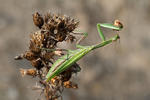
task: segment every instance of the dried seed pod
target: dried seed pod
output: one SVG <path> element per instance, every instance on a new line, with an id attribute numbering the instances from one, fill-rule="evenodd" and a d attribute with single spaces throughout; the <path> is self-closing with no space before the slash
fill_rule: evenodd
<path id="1" fill-rule="evenodd" d="M 20 54 L 20 55 L 14 57 L 15 60 L 22 60 L 24 57 L 23 58 L 24 54 Z"/>
<path id="2" fill-rule="evenodd" d="M 33 21 L 35 25 L 36 26 L 40 28 L 40 30 L 44 23 L 43 17 L 37 12 L 33 14 Z"/>
<path id="3" fill-rule="evenodd" d="M 31 65 L 34 66 L 37 70 L 41 70 L 39 69 L 43 68 L 44 65 L 43 64 L 41 58 L 37 58 L 39 59 L 35 59 L 31 61 Z"/>
<path id="4" fill-rule="evenodd" d="M 67 35 L 63 33 L 59 33 L 55 35 L 55 39 L 60 42 L 64 41 L 66 39 Z"/>
<path id="5" fill-rule="evenodd" d="M 74 19 L 69 19 L 68 21 L 67 30 L 70 32 L 74 31 L 74 30 L 78 25 L 79 23 L 80 22 Z"/>
<path id="6" fill-rule="evenodd" d="M 75 38 L 76 40 L 75 36 L 71 35 L 68 35 L 66 41 L 68 42 L 72 42 L 70 43 L 74 42 Z"/>
<path id="7" fill-rule="evenodd" d="M 51 83 L 55 85 L 57 85 L 59 83 L 60 79 L 60 77 L 59 76 L 55 76 L 55 77 L 51 79 Z"/>
<path id="8" fill-rule="evenodd" d="M 37 71 L 34 69 L 24 69 L 20 68 L 20 72 L 23 78 L 25 75 L 33 76 L 33 77 L 37 75 Z"/>
<path id="9" fill-rule="evenodd" d="M 39 56 L 37 55 L 31 51 L 26 51 L 23 56 L 24 58 L 30 61 L 37 58 Z"/>
<path id="10" fill-rule="evenodd" d="M 33 52 L 38 54 L 42 51 L 41 50 L 39 47 L 38 48 L 34 42 L 30 40 L 30 44 L 29 49 Z"/>
<path id="11" fill-rule="evenodd" d="M 64 17 L 61 19 L 60 20 L 58 23 L 58 27 L 56 28 L 60 29 L 63 29 L 65 26 L 65 22 Z"/>
<path id="12" fill-rule="evenodd" d="M 45 39 L 44 36 L 45 38 L 44 33 L 44 32 L 40 30 L 41 31 L 38 31 L 30 35 L 31 39 L 30 40 L 30 44 L 29 48 L 32 52 L 39 53 L 40 53 L 41 49 L 42 48 L 44 44 L 43 43 Z"/>
<path id="13" fill-rule="evenodd" d="M 54 59 L 53 57 L 55 56 L 54 52 L 44 51 L 42 51 L 40 56 L 42 59 L 42 60 L 46 61 L 50 61 Z"/>
<path id="14" fill-rule="evenodd" d="M 78 85 L 70 81 L 67 81 L 63 83 L 64 87 L 66 88 L 70 88 L 77 89 L 78 87 Z"/>
<path id="15" fill-rule="evenodd" d="M 29 40 L 31 41 L 38 47 L 42 47 L 42 43 L 44 40 L 44 32 L 42 31 L 38 31 L 30 35 L 31 39 Z"/>
<path id="16" fill-rule="evenodd" d="M 57 41 L 50 37 L 50 38 L 45 39 L 48 41 L 45 41 L 44 46 L 46 48 L 50 49 L 54 49 L 55 48 L 58 41 Z"/>

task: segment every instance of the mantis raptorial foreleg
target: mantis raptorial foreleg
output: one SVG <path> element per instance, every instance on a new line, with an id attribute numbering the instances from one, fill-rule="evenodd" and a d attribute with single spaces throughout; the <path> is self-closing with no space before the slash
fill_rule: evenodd
<path id="1" fill-rule="evenodd" d="M 76 43 L 76 45 L 79 45 L 81 41 L 85 39 L 88 35 L 88 33 L 84 32 L 82 33 L 72 33 L 78 35 L 83 35 Z"/>
<path id="2" fill-rule="evenodd" d="M 116 20 L 115 19 L 114 24 L 108 24 L 106 23 L 102 24 L 98 23 L 97 25 L 97 29 L 100 37 L 102 40 L 103 41 L 105 41 L 105 37 L 101 29 L 101 27 L 109 28 L 110 29 L 118 31 L 122 29 L 123 27 L 123 25 L 119 22 L 121 21 Z"/>
<path id="3" fill-rule="evenodd" d="M 76 46 L 78 48 L 83 48 L 83 46 L 79 45 L 81 41 L 85 39 L 88 35 L 88 33 L 84 32 L 82 33 L 74 33 L 72 34 L 79 35 L 83 35 L 78 41 L 77 39 Z M 69 55 L 69 53 L 73 52 L 72 53 L 74 52 L 71 50 L 67 50 L 67 57 L 66 61 L 68 59 Z"/>
<path id="4" fill-rule="evenodd" d="M 101 29 L 101 24 L 97 24 L 97 28 L 99 35 L 103 42 L 104 40 L 105 42 L 105 37 Z"/>

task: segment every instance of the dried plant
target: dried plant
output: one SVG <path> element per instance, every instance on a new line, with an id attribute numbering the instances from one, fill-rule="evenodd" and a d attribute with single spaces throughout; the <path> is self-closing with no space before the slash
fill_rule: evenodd
<path id="1" fill-rule="evenodd" d="M 73 32 L 77 27 L 79 23 L 79 21 L 68 16 L 64 15 L 55 14 L 50 12 L 44 15 L 44 17 L 40 14 L 37 12 L 33 14 L 33 21 L 35 26 L 39 28 L 39 30 L 35 32 L 30 34 L 30 38 L 29 49 L 24 52 L 24 53 L 20 55 L 15 57 L 15 60 L 27 59 L 27 60 L 32 63 L 30 64 L 34 67 L 30 69 L 20 69 L 20 72 L 22 76 L 29 75 L 29 76 L 38 77 L 40 86 L 41 88 L 44 92 L 46 99 L 47 100 L 56 100 L 60 97 L 62 93 L 64 88 L 74 88 L 74 89 L 78 88 L 78 85 L 75 83 L 70 81 L 71 78 L 73 73 L 77 73 L 80 68 L 80 67 L 77 63 L 73 64 L 70 68 L 63 72 L 59 75 L 53 78 L 51 81 L 47 82 L 44 81 L 46 76 L 48 72 L 51 67 L 51 65 L 55 62 L 56 58 L 64 54 L 62 50 L 56 47 L 58 42 L 68 41 L 72 42 L 76 39 L 74 35 L 72 34 Z"/>

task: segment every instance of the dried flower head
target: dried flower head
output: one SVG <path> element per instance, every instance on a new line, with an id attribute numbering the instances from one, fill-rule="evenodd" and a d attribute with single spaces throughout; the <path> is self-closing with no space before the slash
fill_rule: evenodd
<path id="1" fill-rule="evenodd" d="M 51 81 L 47 82 L 44 81 L 47 74 L 52 65 L 60 56 L 64 55 L 63 49 L 59 49 L 57 48 L 57 44 L 58 42 L 69 41 L 72 43 L 77 38 L 71 34 L 75 32 L 73 32 L 77 27 L 79 23 L 79 21 L 68 16 L 64 15 L 49 13 L 45 14 L 43 18 L 42 15 L 37 12 L 33 14 L 33 19 L 34 25 L 38 27 L 40 30 L 37 31 L 30 34 L 29 50 L 27 50 L 22 54 L 14 58 L 17 60 L 25 59 L 29 61 L 34 68 L 35 69 L 20 69 L 20 72 L 22 76 L 28 75 L 30 76 L 34 76 L 38 77 L 40 85 L 40 88 L 37 89 L 43 88 L 46 99 L 47 100 L 58 100 L 58 98 L 60 98 L 64 88 L 75 88 L 79 87 L 74 83 L 70 81 L 71 78 L 73 73 L 76 73 L 80 71 L 81 70 L 80 66 L 76 63 L 66 70 L 59 75 L 53 78 Z"/>
<path id="2" fill-rule="evenodd" d="M 56 40 L 60 42 L 64 41 L 69 34 L 69 33 L 73 32 L 76 27 L 77 27 L 79 23 L 80 22 L 72 18 L 68 17 L 70 16 L 61 15 L 57 15 L 52 13 L 48 13 L 45 15 L 45 19 L 44 21 L 45 23 L 43 27 L 44 30 L 49 30 L 49 33 L 50 31 L 52 37 Z"/>

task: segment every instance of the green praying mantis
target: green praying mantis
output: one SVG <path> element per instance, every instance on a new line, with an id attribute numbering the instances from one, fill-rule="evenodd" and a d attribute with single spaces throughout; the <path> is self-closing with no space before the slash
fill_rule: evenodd
<path id="1" fill-rule="evenodd" d="M 75 46 L 79 49 L 73 50 L 67 50 L 68 52 L 67 54 L 61 57 L 57 60 L 56 61 L 51 67 L 47 75 L 46 76 L 46 82 L 50 81 L 50 80 L 64 71 L 70 67 L 84 56 L 90 52 L 91 51 L 104 46 L 108 44 L 112 43 L 112 42 L 117 40 L 120 39 L 119 35 L 117 34 L 113 37 L 107 40 L 106 40 L 104 35 L 101 29 L 101 27 L 103 27 L 111 29 L 118 31 L 120 31 L 123 27 L 121 23 L 120 24 L 116 23 L 118 24 L 113 23 L 115 24 L 108 24 L 106 23 L 102 24 L 98 23 L 97 26 L 97 28 L 100 38 L 103 40 L 99 43 L 94 45 L 88 46 L 82 46 L 78 44 Z M 87 35 L 86 33 L 85 35 Z"/>

